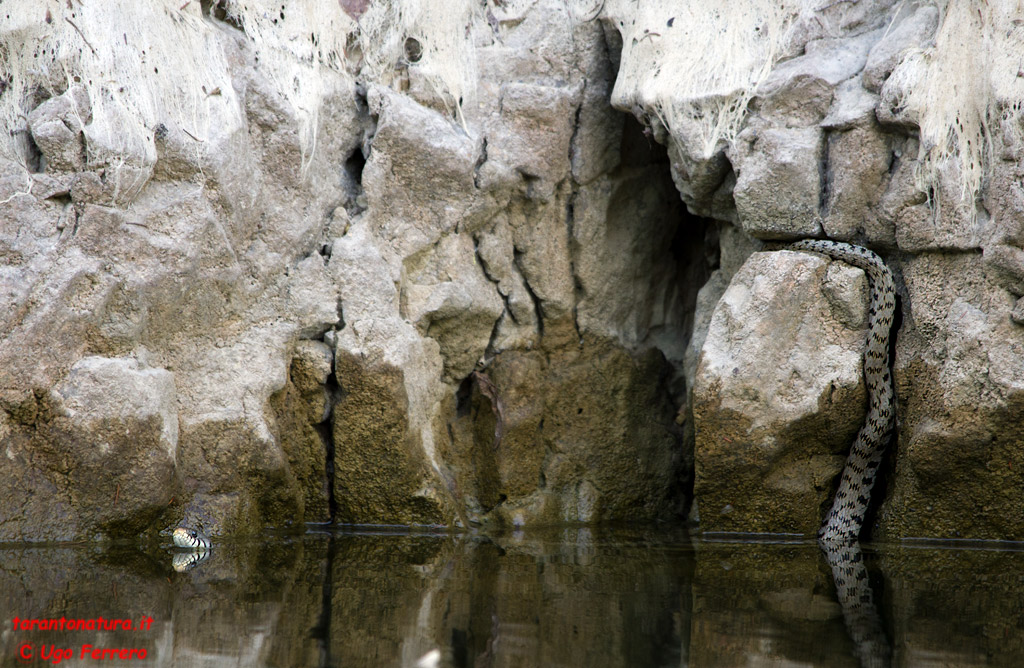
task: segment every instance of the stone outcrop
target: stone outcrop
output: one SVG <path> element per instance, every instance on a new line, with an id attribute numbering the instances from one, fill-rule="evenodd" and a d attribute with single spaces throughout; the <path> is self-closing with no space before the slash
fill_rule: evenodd
<path id="1" fill-rule="evenodd" d="M 212 130 L 204 135 L 169 113 L 146 130 L 152 146 L 118 163 L 116 145 L 96 131 L 102 109 L 84 86 L 42 86 L 24 111 L 29 160 L 3 162 L 0 293 L 8 308 L 0 320 L 0 432 L 3 474 L 20 483 L 0 496 L 0 540 L 68 539 L 153 532 L 183 520 L 217 535 L 320 522 L 512 525 L 678 517 L 691 463 L 673 419 L 684 391 L 678 366 L 685 353 L 691 306 L 709 269 L 703 222 L 685 223 L 663 151 L 607 102 L 616 75 L 601 22 L 577 22 L 559 2 L 542 2 L 475 25 L 478 74 L 473 95 L 455 111 L 423 63 L 403 59 L 390 86 L 356 59 L 315 69 L 318 113 L 298 104 L 257 40 L 262 23 L 228 22 L 204 3 L 179 9 L 184 21 L 201 21 L 211 53 L 222 53 L 228 88 L 205 89 Z M 493 448 L 494 411 L 472 379 L 483 373 L 504 406 L 502 443 Z M 494 477 L 479 458 L 499 459 Z"/>
<path id="2" fill-rule="evenodd" d="M 869 246 L 881 253 L 896 274 L 901 310 L 894 366 L 898 404 L 897 438 L 883 478 L 889 480 L 877 511 L 877 535 L 991 538 L 1020 538 L 1024 533 L 1017 509 L 1024 501 L 1021 472 L 1024 331 L 1021 327 L 1021 219 L 1018 129 L 1011 99 L 991 129 L 1002 138 L 990 157 L 988 179 L 975 202 L 965 188 L 964 163 L 953 157 L 942 163 L 920 127 L 922 111 L 904 103 L 924 80 L 907 76 L 909 57 L 933 46 L 944 17 L 931 3 L 830 3 L 810 20 L 797 19 L 787 54 L 763 79 L 733 140 L 722 140 L 711 154 L 701 153 L 686 123 L 653 131 L 669 143 L 676 183 L 690 210 L 722 220 L 721 266 L 701 290 L 685 372 L 691 385 L 696 438 L 695 498 L 702 527 L 708 530 L 812 533 L 827 506 L 844 441 L 849 444 L 866 407 L 857 354 L 863 344 L 856 316 L 864 302 L 860 271 L 821 270 L 806 284 L 797 281 L 796 262 L 789 253 L 749 254 L 760 245 L 746 237 L 781 241 L 814 234 Z M 651 99 L 621 79 L 616 90 L 621 100 L 639 100 L 640 112 L 658 126 L 658 105 L 686 108 L 687 100 Z M 735 210 L 721 204 L 723 188 L 732 192 Z M 716 175 L 709 185 L 694 186 L 706 174 Z M 653 70 L 658 64 L 650 62 L 629 71 Z M 812 317 L 814 335 L 801 330 Z M 933 168 L 930 184 L 922 177 Z"/>
<path id="3" fill-rule="evenodd" d="M 653 351 L 642 357 L 632 357 L 612 341 L 586 336 L 575 351 L 501 352 L 484 376 L 476 376 L 462 388 L 453 419 L 447 425 L 452 444 L 446 447 L 443 458 L 452 469 L 451 488 L 465 505 L 470 520 L 498 527 L 520 527 L 531 524 L 592 523 L 624 520 L 682 510 L 677 472 L 684 464 L 681 451 L 674 447 L 678 437 L 666 384 L 670 372 L 661 354 Z"/>
<path id="4" fill-rule="evenodd" d="M 143 531 L 160 516 L 175 492 L 175 465 L 180 441 L 174 375 L 166 370 L 141 367 L 135 359 L 92 357 L 78 359 L 64 380 L 47 393 L 38 393 L 23 400 L 8 418 L 31 428 L 31 436 L 20 429 L 7 427 L 5 457 L 0 460 L 9 491 L 6 524 L 11 534 L 34 536 L 49 540 L 70 540 L 89 530 L 132 533 Z"/>
<path id="5" fill-rule="evenodd" d="M 901 398 L 902 418 L 891 491 L 880 511 L 881 527 L 887 536 L 932 536 L 986 538 L 1007 538 L 1019 535 L 1018 512 L 1023 474 L 1018 463 L 1022 435 L 1020 418 L 1024 402 L 1024 331 L 1008 317 L 1014 297 L 988 279 L 978 253 L 950 255 L 927 252 L 906 262 L 903 273 L 914 306 L 913 319 L 902 331 L 895 364 L 896 391 Z M 955 277 L 956 290 L 949 290 L 950 277 Z"/>
<path id="6" fill-rule="evenodd" d="M 0 541 L 134 535 L 185 519 L 216 534 L 328 521 L 493 526 L 679 518 L 694 497 L 705 530 L 809 533 L 817 523 L 865 406 L 859 362 L 865 301 L 862 273 L 806 254 L 760 253 L 766 242 L 820 236 L 871 246 L 895 272 L 903 323 L 894 347 L 899 429 L 877 515 L 884 536 L 1024 537 L 1015 509 L 1023 503 L 1020 424 L 1024 403 L 1024 205 L 1019 118 L 1005 84 L 984 117 L 985 169 L 971 162 L 968 107 L 957 130 L 964 160 L 950 153 L 917 93 L 935 83 L 921 73 L 950 32 L 945 12 L 928 2 L 844 1 L 789 14 L 776 3 L 731 3 L 741 20 L 705 30 L 725 15 L 612 1 L 590 8 L 540 0 L 467 12 L 458 34 L 396 34 L 378 43 L 400 50 L 390 61 L 356 36 L 379 8 L 343 2 L 330 24 L 349 38 L 288 56 L 288 42 L 273 42 L 274 22 L 214 3 L 190 3 L 158 17 L 204 42 L 203 70 L 179 72 L 164 51 L 151 50 L 155 70 L 207 79 L 180 94 L 192 109 L 121 106 L 147 120 L 121 138 L 110 133 L 111 98 L 85 73 L 54 75 L 90 62 L 91 24 L 14 20 L 0 32 L 0 47 L 65 32 L 85 53 L 43 52 L 40 73 L 13 111 L 0 90 L 0 117 L 18 124 L 0 164 L 0 468 L 15 485 L 0 494 Z M 683 48 L 732 25 L 750 25 L 748 50 L 723 61 L 721 49 L 686 56 L 731 75 L 695 89 L 671 85 Z M 1000 24 L 1007 17 L 985 8 L 979 20 Z M 108 21 L 146 17 L 143 5 Z M 450 46 L 459 58 L 431 61 Z"/>
<path id="7" fill-rule="evenodd" d="M 328 469 L 333 453 L 329 452 L 332 409 L 338 392 L 333 366 L 333 350 L 321 341 L 304 339 L 297 342 L 288 371 L 288 380 L 284 387 L 269 398 L 272 418 L 271 431 L 277 434 L 294 480 L 288 480 L 288 486 L 299 485 L 303 495 L 289 499 L 295 506 L 285 505 L 281 510 L 283 516 L 278 520 L 287 525 L 294 521 L 293 514 L 309 522 L 329 522 L 332 514 Z"/>

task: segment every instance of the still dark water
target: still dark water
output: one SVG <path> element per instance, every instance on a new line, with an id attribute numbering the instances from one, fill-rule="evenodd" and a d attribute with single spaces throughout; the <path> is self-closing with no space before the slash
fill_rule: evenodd
<path id="1" fill-rule="evenodd" d="M 866 564 L 862 601 L 836 585 L 828 562 L 814 543 L 694 539 L 674 530 L 596 530 L 574 529 L 490 538 L 383 530 L 341 530 L 295 536 L 272 536 L 262 541 L 216 544 L 209 559 L 182 573 L 174 570 L 169 552 L 123 545 L 0 548 L 0 665 L 177 666 L 415 666 L 423 657 L 441 667 L 866 666 L 1024 666 L 1024 551 L 1005 546 L 865 545 L 855 565 Z M 132 630 L 25 630 L 14 628 L 14 617 L 33 620 L 131 619 Z M 137 650 L 134 655 L 93 656 L 93 648 Z"/>

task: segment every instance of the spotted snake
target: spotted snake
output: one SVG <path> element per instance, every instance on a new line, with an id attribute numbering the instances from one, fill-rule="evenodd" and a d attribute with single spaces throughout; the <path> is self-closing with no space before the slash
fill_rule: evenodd
<path id="1" fill-rule="evenodd" d="M 789 245 L 792 250 L 817 252 L 865 270 L 869 281 L 870 295 L 868 333 L 864 356 L 864 376 L 868 391 L 869 407 L 866 420 L 851 447 L 833 503 L 818 536 L 822 542 L 853 542 L 858 539 L 879 467 L 895 421 L 895 399 L 889 362 L 889 337 L 895 314 L 895 290 L 891 272 L 878 255 L 868 249 L 842 242 L 806 239 Z"/>

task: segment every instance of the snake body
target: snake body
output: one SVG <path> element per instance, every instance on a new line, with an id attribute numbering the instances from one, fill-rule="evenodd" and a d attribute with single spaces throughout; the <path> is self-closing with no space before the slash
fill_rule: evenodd
<path id="1" fill-rule="evenodd" d="M 209 550 L 202 549 L 197 551 L 179 552 L 172 555 L 172 567 L 176 572 L 183 573 L 194 568 L 209 558 L 211 553 Z"/>
<path id="2" fill-rule="evenodd" d="M 892 663 L 892 649 L 887 639 L 882 618 L 875 603 L 875 597 L 859 543 L 822 542 L 821 547 L 833 576 L 837 601 L 840 606 L 848 633 L 862 668 L 889 668 Z"/>
<path id="3" fill-rule="evenodd" d="M 853 542 L 858 539 L 877 473 L 895 421 L 895 399 L 889 362 L 889 338 L 895 310 L 895 290 L 891 272 L 878 255 L 865 248 L 846 243 L 824 240 L 802 240 L 790 245 L 791 249 L 820 253 L 865 270 L 869 281 L 870 295 L 868 333 L 864 356 L 864 375 L 868 392 L 869 406 L 867 417 L 850 450 L 836 494 L 826 520 L 817 534 L 822 542 Z"/>

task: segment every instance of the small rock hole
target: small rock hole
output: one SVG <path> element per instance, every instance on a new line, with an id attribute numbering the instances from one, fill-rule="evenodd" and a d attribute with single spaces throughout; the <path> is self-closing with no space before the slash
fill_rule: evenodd
<path id="1" fill-rule="evenodd" d="M 461 418 L 469 415 L 471 411 L 472 380 L 472 376 L 467 376 L 460 384 L 456 392 L 456 415 Z"/>
<path id="2" fill-rule="evenodd" d="M 404 49 L 407 60 L 411 63 L 419 62 L 423 54 L 422 45 L 416 38 L 410 37 L 405 40 Z"/>

